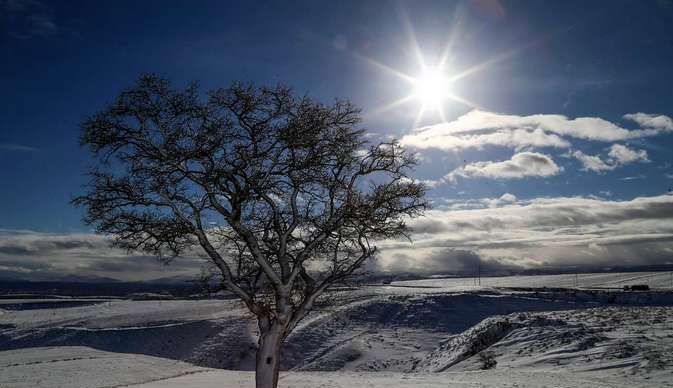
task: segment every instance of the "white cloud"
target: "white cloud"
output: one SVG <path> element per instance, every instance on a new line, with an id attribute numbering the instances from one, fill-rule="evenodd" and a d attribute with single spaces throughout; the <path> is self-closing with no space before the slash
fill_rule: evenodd
<path id="1" fill-rule="evenodd" d="M 504 193 L 501 197 L 492 199 L 493 198 L 489 198 L 483 199 L 480 201 L 485 204 L 489 207 L 495 207 L 513 204 L 517 202 L 517 197 L 510 193 Z"/>
<path id="2" fill-rule="evenodd" d="M 644 129 L 629 130 L 599 117 L 580 117 L 572 119 L 564 115 L 548 114 L 539 114 L 524 116 L 501 114 L 478 110 L 473 110 L 453 121 L 419 129 L 401 139 L 401 144 L 418 148 L 433 148 L 447 150 L 471 148 L 479 148 L 489 145 L 501 146 L 516 149 L 551 147 L 566 148 L 570 146 L 567 140 L 561 137 L 569 137 L 594 141 L 611 142 L 655 135 L 663 131 L 673 131 L 673 120 L 668 116 L 639 113 L 625 115 L 624 118 L 634 121 Z"/>
<path id="3" fill-rule="evenodd" d="M 588 155 L 583 153 L 582 151 L 577 150 L 572 153 L 572 156 L 579 160 L 583 164 L 582 171 L 593 171 L 598 172 L 612 170 L 618 166 L 609 164 L 603 161 L 600 156 L 594 155 Z"/>
<path id="4" fill-rule="evenodd" d="M 669 117 L 664 115 L 650 114 L 639 112 L 640 113 L 627 114 L 622 117 L 625 119 L 630 120 L 635 122 L 641 126 L 641 127 L 646 128 L 664 131 L 673 131 L 673 120 Z"/>
<path id="5" fill-rule="evenodd" d="M 582 171 L 593 171 L 598 172 L 614 170 L 618 167 L 635 162 L 649 162 L 647 151 L 634 149 L 628 147 L 620 144 L 613 144 L 608 153 L 608 159 L 604 160 L 598 155 L 588 155 L 578 150 L 574 151 L 571 155 L 580 161 L 583 164 Z"/>
<path id="6" fill-rule="evenodd" d="M 403 178 L 402 181 L 404 182 L 408 182 L 419 183 L 425 185 L 426 187 L 431 189 L 436 187 L 443 182 L 439 180 L 435 180 L 427 179 L 425 180 L 421 179 L 417 179 Z"/>
<path id="7" fill-rule="evenodd" d="M 447 181 L 455 181 L 456 177 L 470 178 L 474 177 L 498 179 L 520 179 L 526 177 L 546 177 L 555 175 L 561 172 L 563 168 L 558 166 L 550 156 L 544 154 L 533 152 L 522 152 L 516 154 L 509 160 L 499 162 L 485 161 L 468 164 L 453 171 L 443 178 Z"/>
<path id="8" fill-rule="evenodd" d="M 514 195 L 510 193 L 504 193 L 499 199 L 501 203 L 516 203 L 517 199 L 518 198 Z"/>
<path id="9" fill-rule="evenodd" d="M 426 131 L 404 136 L 401 140 L 402 145 L 423 149 L 434 148 L 445 150 L 458 150 L 472 148 L 480 149 L 486 146 L 500 146 L 520 150 L 526 148 L 540 148 L 544 147 L 567 148 L 571 145 L 567 141 L 556 135 L 546 133 L 540 129 L 529 130 L 523 129 L 505 129 L 488 133 L 459 135 L 443 134 L 437 134 L 432 131 Z"/>
<path id="10" fill-rule="evenodd" d="M 632 149 L 626 146 L 618 144 L 613 144 L 608 154 L 614 161 L 615 164 L 622 165 L 627 164 L 635 162 L 649 162 L 648 156 L 646 150 L 638 150 Z"/>

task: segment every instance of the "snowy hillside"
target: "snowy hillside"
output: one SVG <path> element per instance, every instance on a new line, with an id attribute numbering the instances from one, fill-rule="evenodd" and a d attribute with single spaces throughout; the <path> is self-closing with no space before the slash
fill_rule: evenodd
<path id="1" fill-rule="evenodd" d="M 465 387 L 490 386 L 498 387 L 673 386 L 673 292 L 664 290 L 648 292 L 624 292 L 617 290 L 593 290 L 588 287 L 611 287 L 652 281 L 664 288 L 668 273 L 636 274 L 589 274 L 579 276 L 587 282 L 583 290 L 533 289 L 537 286 L 558 287 L 573 279 L 575 275 L 497 278 L 505 288 L 496 288 L 494 279 L 483 279 L 481 288 L 457 283 L 466 279 L 435 279 L 366 287 L 354 292 L 336 292 L 329 295 L 339 303 L 306 318 L 289 338 L 284 350 L 282 368 L 290 372 L 282 375 L 281 386 L 306 387 L 349 387 L 363 380 L 370 386 L 455 386 Z M 143 387 L 237 387 L 252 386 L 256 332 L 255 323 L 236 300 L 161 300 L 141 301 L 96 299 L 66 304 L 60 299 L 38 301 L 39 305 L 21 306 L 23 300 L 0 300 L 0 387 L 110 387 L 144 383 Z"/>

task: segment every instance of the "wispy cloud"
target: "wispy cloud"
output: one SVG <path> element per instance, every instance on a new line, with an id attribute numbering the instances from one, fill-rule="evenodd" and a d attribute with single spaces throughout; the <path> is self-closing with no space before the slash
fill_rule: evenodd
<path id="1" fill-rule="evenodd" d="M 0 150 L 5 151 L 31 152 L 37 152 L 40 150 L 37 148 L 33 147 L 19 144 L 5 143 L 0 143 Z"/>
<path id="2" fill-rule="evenodd" d="M 57 34 L 62 30 L 54 20 L 53 15 L 49 7 L 40 1 L 34 0 L 0 0 L 0 23 L 4 28 L 6 33 L 10 36 L 16 39 L 27 39 L 37 37 L 46 37 Z"/>
<path id="3" fill-rule="evenodd" d="M 623 177 L 624 178 L 620 178 L 620 180 L 625 181 L 637 180 L 641 179 L 645 179 L 646 177 L 645 175 L 641 174 L 640 175 Z"/>

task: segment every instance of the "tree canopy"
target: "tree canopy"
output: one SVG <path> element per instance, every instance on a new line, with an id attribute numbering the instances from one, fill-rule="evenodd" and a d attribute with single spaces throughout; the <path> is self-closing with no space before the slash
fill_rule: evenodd
<path id="1" fill-rule="evenodd" d="M 130 250 L 143 251 L 166 258 L 202 252 L 217 270 L 218 285 L 237 295 L 258 318 L 262 334 L 278 325 L 281 341 L 311 309 L 315 301 L 330 285 L 348 280 L 376 253 L 375 240 L 407 236 L 406 219 L 420 214 L 427 206 L 423 186 L 407 176 L 417 160 L 395 141 L 369 144 L 360 123 L 360 111 L 347 101 L 337 101 L 328 106 L 293 94 L 289 87 L 260 88 L 240 83 L 202 95 L 195 84 L 181 90 L 173 89 L 167 81 L 149 73 L 140 77 L 135 86 L 122 92 L 114 102 L 82 123 L 81 143 L 89 148 L 99 162 L 91 171 L 87 192 L 73 201 L 86 208 L 86 221 L 96 226 L 97 231 L 114 236 L 116 244 Z"/>

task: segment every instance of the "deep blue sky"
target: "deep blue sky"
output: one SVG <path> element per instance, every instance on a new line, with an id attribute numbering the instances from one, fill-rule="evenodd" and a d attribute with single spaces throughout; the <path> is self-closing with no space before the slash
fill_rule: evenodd
<path id="1" fill-rule="evenodd" d="M 543 113 L 580 117 L 598 117 L 635 130 L 636 126 L 622 119 L 623 114 L 640 112 L 673 116 L 673 3 L 669 1 L 469 1 L 413 2 L 357 1 L 321 2 L 117 1 L 113 2 L 0 0 L 0 229 L 22 229 L 59 233 L 88 230 L 80 221 L 81 212 L 67 203 L 84 182 L 88 156 L 78 145 L 78 126 L 84 117 L 99 110 L 142 72 L 155 72 L 182 86 L 195 79 L 206 89 L 224 86 L 235 79 L 263 84 L 282 82 L 325 102 L 337 97 L 348 98 L 364 109 L 366 127 L 372 131 L 402 136 L 411 132 L 418 105 L 411 103 L 381 114 L 367 114 L 409 92 L 409 85 L 362 59 L 362 55 L 413 76 L 419 72 L 404 19 L 410 23 L 426 60 L 438 57 L 458 20 L 449 68 L 458 72 L 515 50 L 511 55 L 455 83 L 454 91 L 488 111 L 521 116 Z M 498 197 L 507 191 L 521 198 L 598 195 L 609 190 L 612 200 L 664 194 L 671 185 L 671 134 L 628 141 L 628 147 L 647 150 L 649 163 L 633 163 L 603 172 L 581 171 L 579 161 L 558 150 L 553 157 L 565 172 L 546 178 L 504 180 L 459 178 L 456 184 L 437 188 L 432 195 L 437 198 L 475 198 Z M 419 178 L 436 180 L 466 162 L 508 160 L 513 150 L 489 148 L 446 154 L 427 149 L 429 163 L 419 168 Z M 608 143 L 590 144 L 577 139 L 572 149 L 606 158 Z M 446 103 L 445 117 L 452 121 L 472 109 L 459 103 Z M 429 116 L 421 125 L 437 123 Z"/>

